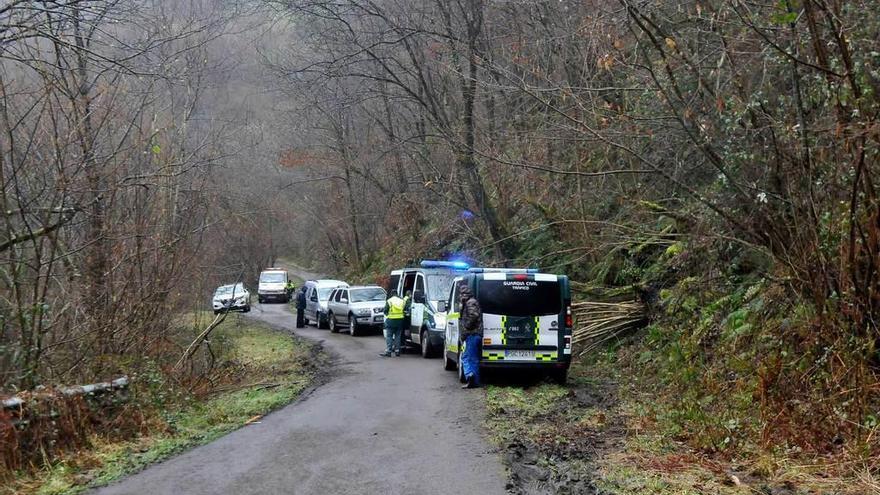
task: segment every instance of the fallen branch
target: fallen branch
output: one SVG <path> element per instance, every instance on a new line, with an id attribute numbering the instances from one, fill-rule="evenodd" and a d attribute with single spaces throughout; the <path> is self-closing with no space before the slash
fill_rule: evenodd
<path id="1" fill-rule="evenodd" d="M 123 376 L 109 382 L 104 382 L 79 386 L 73 386 L 61 389 L 60 392 L 63 396 L 69 397 L 73 397 L 81 395 L 92 395 L 119 390 L 127 388 L 130 382 L 128 376 Z M 0 405 L 4 409 L 20 409 L 25 406 L 26 399 L 16 396 L 0 400 Z M 30 400 L 37 399 L 43 396 L 50 396 L 50 393 L 37 393 L 30 396 Z"/>
<path id="2" fill-rule="evenodd" d="M 193 355 L 196 350 L 207 337 L 218 325 L 224 321 L 228 312 L 224 310 L 217 314 L 211 324 L 193 340 L 184 353 L 175 365 L 174 370 L 179 370 L 186 361 Z"/>

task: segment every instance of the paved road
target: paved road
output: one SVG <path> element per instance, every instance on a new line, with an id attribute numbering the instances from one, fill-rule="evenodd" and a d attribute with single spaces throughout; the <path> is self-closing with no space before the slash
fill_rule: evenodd
<path id="1" fill-rule="evenodd" d="M 335 377 L 303 400 L 264 417 L 260 423 L 242 428 L 210 444 L 195 449 L 96 492 L 100 494 L 320 494 L 498 494 L 505 493 L 505 475 L 497 455 L 493 453 L 480 434 L 482 391 L 460 389 L 454 374 L 444 371 L 439 360 L 425 360 L 415 353 L 398 358 L 382 358 L 377 355 L 383 348 L 381 336 L 354 337 L 311 328 L 295 331 L 300 335 L 324 342 L 325 348 L 337 357 Z M 294 318 L 283 305 L 257 305 L 251 315 L 279 327 L 293 329 Z"/>

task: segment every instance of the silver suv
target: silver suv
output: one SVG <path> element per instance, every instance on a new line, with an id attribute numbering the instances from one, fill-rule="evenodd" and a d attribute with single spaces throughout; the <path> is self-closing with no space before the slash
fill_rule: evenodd
<path id="1" fill-rule="evenodd" d="M 328 319 L 331 332 L 336 333 L 344 326 L 348 327 L 350 335 L 357 336 L 367 327 L 381 328 L 384 323 L 384 308 L 386 300 L 386 293 L 384 289 L 378 286 L 354 286 L 352 287 L 339 287 L 333 290 L 328 301 Z"/>

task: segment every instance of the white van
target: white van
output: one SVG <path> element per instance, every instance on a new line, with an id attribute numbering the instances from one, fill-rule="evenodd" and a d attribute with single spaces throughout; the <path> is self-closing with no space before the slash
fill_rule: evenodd
<path id="1" fill-rule="evenodd" d="M 418 267 L 411 267 L 391 272 L 390 281 L 393 287 L 388 291 L 404 298 L 407 292 L 412 292 L 410 316 L 410 325 L 403 330 L 404 343 L 419 346 L 422 356 L 428 358 L 436 356 L 443 349 L 445 325 L 445 312 L 437 310 L 439 302 L 446 300 L 455 277 L 467 272 L 469 265 L 462 261 L 423 260 Z"/>
<path id="2" fill-rule="evenodd" d="M 532 269 L 492 269 L 474 268 L 466 275 L 456 278 L 446 301 L 441 304 L 439 309 L 448 310 L 445 328 L 444 368 L 449 371 L 459 368 L 459 379 L 464 380 L 459 358 L 463 349 L 459 328 L 460 306 L 459 289 L 461 285 L 468 285 L 482 308 L 483 337 L 480 368 L 522 368 L 545 373 L 559 383 L 565 383 L 571 360 L 572 314 L 570 284 L 567 276 L 540 272 Z"/>
<path id="3" fill-rule="evenodd" d="M 310 280 L 305 283 L 306 290 L 305 294 L 306 300 L 306 307 L 304 311 L 304 316 L 307 324 L 311 322 L 315 324 L 318 328 L 327 328 L 329 322 L 327 318 L 328 312 L 328 303 L 331 292 L 338 287 L 348 287 L 347 283 L 343 281 L 328 279 L 322 279 L 318 280 Z"/>
<path id="4" fill-rule="evenodd" d="M 267 301 L 272 300 L 279 301 L 283 303 L 289 302 L 289 295 L 286 287 L 289 279 L 288 272 L 280 268 L 268 268 L 261 272 L 258 285 L 258 302 L 262 304 Z"/>

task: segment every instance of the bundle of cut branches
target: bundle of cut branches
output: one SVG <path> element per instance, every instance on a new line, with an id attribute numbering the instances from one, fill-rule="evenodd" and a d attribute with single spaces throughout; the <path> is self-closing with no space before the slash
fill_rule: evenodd
<path id="1" fill-rule="evenodd" d="M 577 325 L 573 333 L 573 347 L 578 354 L 582 355 L 593 351 L 610 341 L 621 338 L 626 334 L 645 325 L 647 321 L 645 305 L 640 302 L 603 302 L 586 301 L 573 304 L 573 310 Z"/>

